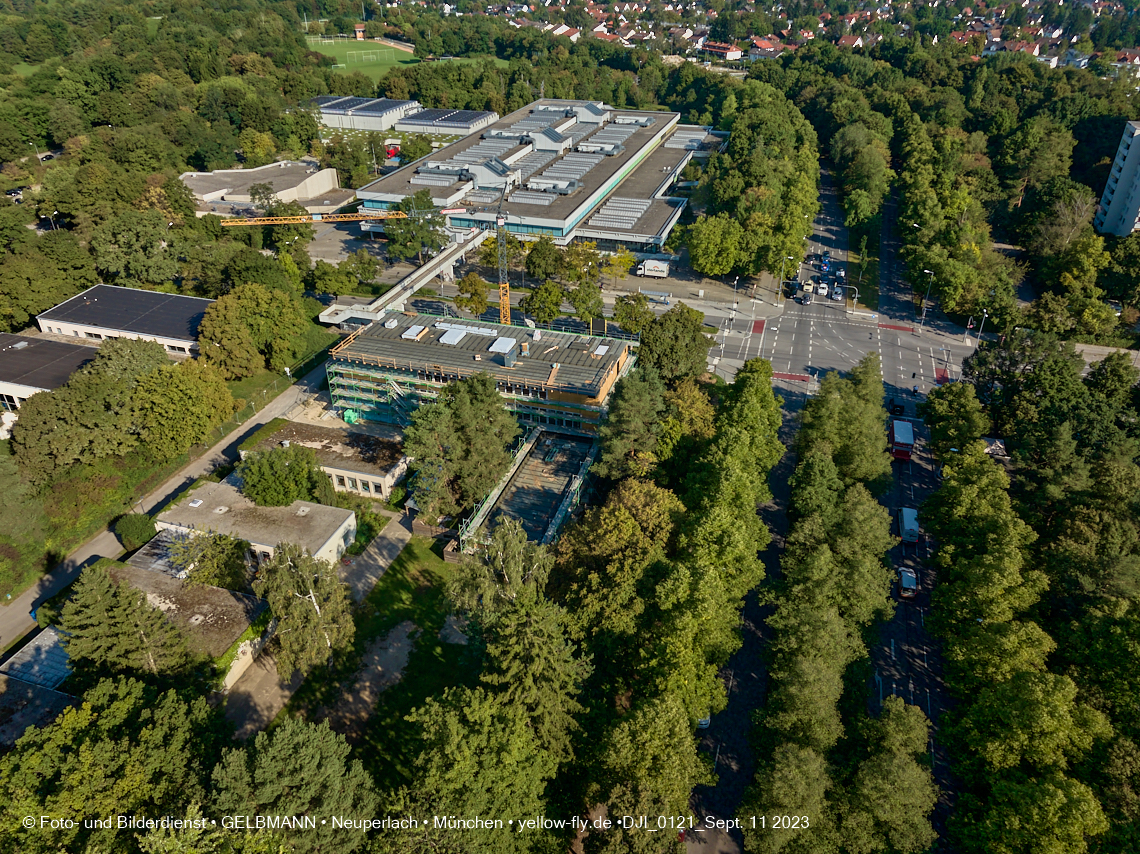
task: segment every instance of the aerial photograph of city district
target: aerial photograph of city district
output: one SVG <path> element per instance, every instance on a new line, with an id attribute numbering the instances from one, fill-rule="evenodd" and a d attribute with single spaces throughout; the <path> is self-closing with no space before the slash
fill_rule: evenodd
<path id="1" fill-rule="evenodd" d="M 1140 854 L 1140 0 L 447 0 L 0 0 L 0 854 Z"/>

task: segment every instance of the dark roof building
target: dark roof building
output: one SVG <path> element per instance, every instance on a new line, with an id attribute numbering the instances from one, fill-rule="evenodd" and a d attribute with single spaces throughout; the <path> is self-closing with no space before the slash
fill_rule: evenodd
<path id="1" fill-rule="evenodd" d="M 52 390 L 63 385 L 75 371 L 92 360 L 98 351 L 90 346 L 65 343 L 49 339 L 0 333 L 0 409 L 15 410 L 26 399 L 37 392 Z"/>
<path id="2" fill-rule="evenodd" d="M 208 299 L 99 284 L 36 317 L 41 331 L 96 340 L 121 337 L 158 341 L 171 353 L 188 354 L 197 350 L 198 329 L 206 310 L 213 301 Z"/>
<path id="3" fill-rule="evenodd" d="M 379 98 L 327 96 L 320 96 L 310 103 L 320 111 L 322 124 L 330 128 L 385 131 L 404 118 L 423 109 L 419 101 Z"/>
<path id="4" fill-rule="evenodd" d="M 467 135 L 482 129 L 499 120 L 500 116 L 496 112 L 444 109 L 427 109 L 413 113 L 402 118 L 394 125 L 398 131 L 426 133 L 458 134 Z"/>

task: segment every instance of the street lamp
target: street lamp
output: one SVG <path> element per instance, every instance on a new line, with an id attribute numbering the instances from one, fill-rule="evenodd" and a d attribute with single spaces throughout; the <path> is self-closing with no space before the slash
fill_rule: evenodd
<path id="1" fill-rule="evenodd" d="M 36 154 L 37 160 L 39 163 L 40 159 L 40 154 L 38 150 L 38 146 L 35 145 L 34 142 L 29 142 L 28 145 L 33 148 Z"/>
<path id="2" fill-rule="evenodd" d="M 852 304 L 852 311 L 854 311 L 854 307 L 857 306 L 858 301 L 859 297 L 859 290 L 857 286 L 853 286 L 847 285 L 847 289 L 855 291 L 855 295 L 854 300 Z M 844 304 L 846 307 L 846 300 Z"/>
<path id="3" fill-rule="evenodd" d="M 985 322 L 988 316 L 988 309 L 983 309 L 983 320 L 980 325 L 979 330 L 978 336 L 977 336 L 979 344 L 980 345 L 981 340 Z"/>
<path id="4" fill-rule="evenodd" d="M 932 286 L 934 273 L 933 271 L 924 269 L 923 272 L 930 275 L 930 281 L 928 285 L 928 289 L 924 298 L 920 323 L 920 327 L 924 326 L 924 323 L 927 311 L 927 307 Z"/>

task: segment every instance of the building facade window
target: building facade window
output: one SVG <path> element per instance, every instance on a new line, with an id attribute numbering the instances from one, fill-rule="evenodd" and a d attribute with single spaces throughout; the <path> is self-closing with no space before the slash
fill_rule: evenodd
<path id="1" fill-rule="evenodd" d="M 6 410 L 13 411 L 17 410 L 19 405 L 16 397 L 6 394 L 0 394 L 0 405 Z"/>
<path id="2" fill-rule="evenodd" d="M 342 488 L 346 487 L 345 486 L 345 477 L 338 475 L 336 477 L 336 485 Z"/>

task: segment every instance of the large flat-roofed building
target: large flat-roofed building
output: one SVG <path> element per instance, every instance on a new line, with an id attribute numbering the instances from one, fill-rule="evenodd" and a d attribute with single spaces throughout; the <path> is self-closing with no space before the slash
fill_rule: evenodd
<path id="1" fill-rule="evenodd" d="M 268 184 L 281 202 L 297 202 L 309 213 L 327 213 L 335 211 L 352 200 L 353 191 L 340 189 L 338 175 L 334 168 L 320 169 L 316 163 L 304 161 L 282 161 L 255 168 L 217 170 L 210 172 L 186 172 L 178 177 L 195 197 L 198 204 L 196 214 L 200 217 L 210 214 L 229 216 L 255 212 L 251 191 L 254 185 Z"/>
<path id="2" fill-rule="evenodd" d="M 451 228 L 494 229 L 500 200 L 507 230 L 527 240 L 547 234 L 562 246 L 576 239 L 595 241 L 603 251 L 622 245 L 637 252 L 658 253 L 681 214 L 686 201 L 667 194 L 692 156 L 704 156 L 723 145 L 724 139 L 701 128 L 679 126 L 679 113 L 613 109 L 598 102 L 545 99 L 513 112 L 474 135 L 453 143 L 357 190 L 363 209 L 390 209 L 419 190 L 429 190 L 435 205 L 446 210 Z M 365 230 L 383 230 L 383 223 L 363 223 Z"/>
<path id="3" fill-rule="evenodd" d="M 41 391 L 50 391 L 62 386 L 76 370 L 92 361 L 98 351 L 94 347 L 60 342 L 55 340 L 0 333 L 0 409 L 15 410 L 30 396 Z"/>
<path id="4" fill-rule="evenodd" d="M 440 389 L 452 381 L 485 372 L 492 376 L 507 408 L 524 423 L 545 425 L 548 429 L 582 433 L 595 433 L 615 383 L 631 369 L 636 359 L 628 341 L 474 321 L 395 313 L 355 333 L 331 351 L 326 367 L 333 405 L 347 421 L 361 418 L 403 425 L 417 407 L 436 398 Z"/>
<path id="5" fill-rule="evenodd" d="M 206 310 L 214 301 L 209 299 L 99 284 L 37 316 L 37 324 L 42 332 L 95 340 L 119 337 L 158 341 L 170 354 L 185 355 L 197 352 L 198 329 Z"/>
<path id="6" fill-rule="evenodd" d="M 290 543 L 301 547 L 317 558 L 335 563 L 354 540 L 356 533 L 356 519 L 353 511 L 298 500 L 285 507 L 261 507 L 242 495 L 232 477 L 220 483 L 206 482 L 191 490 L 176 503 L 159 513 L 155 519 L 156 529 L 176 532 L 199 532 L 212 531 L 249 542 L 251 551 L 258 560 L 269 560 L 280 543 Z"/>
<path id="7" fill-rule="evenodd" d="M 393 127 L 398 121 L 411 114 L 422 111 L 422 106 L 418 101 L 375 98 L 336 96 L 321 96 L 312 100 L 311 104 L 320 111 L 322 124 L 329 128 L 374 131 L 386 131 Z"/>

